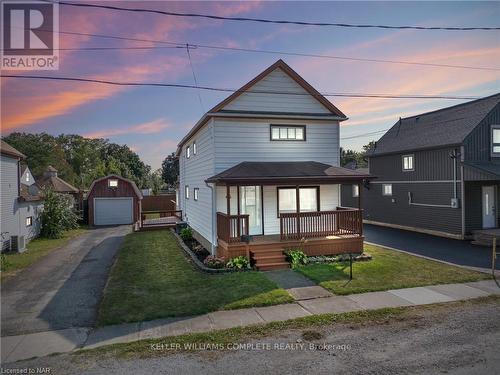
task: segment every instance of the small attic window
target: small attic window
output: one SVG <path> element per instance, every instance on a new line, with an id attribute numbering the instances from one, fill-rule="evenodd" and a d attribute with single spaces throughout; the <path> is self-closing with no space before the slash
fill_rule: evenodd
<path id="1" fill-rule="evenodd" d="M 108 187 L 113 188 L 117 188 L 118 186 L 118 180 L 116 179 L 109 179 L 108 182 Z"/>

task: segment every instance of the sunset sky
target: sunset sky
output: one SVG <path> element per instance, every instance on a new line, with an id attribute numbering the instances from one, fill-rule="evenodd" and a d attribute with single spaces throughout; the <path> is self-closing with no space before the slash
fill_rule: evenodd
<path id="1" fill-rule="evenodd" d="M 109 10 L 60 6 L 60 27 L 63 31 L 171 41 L 185 43 L 393 60 L 500 68 L 500 31 L 439 31 L 356 29 L 249 23 L 175 17 L 147 14 L 134 14 Z M 179 140 L 205 112 L 229 94 L 200 90 L 201 104 L 195 89 L 143 87 L 139 88 L 117 87 L 86 83 L 5 79 L 1 81 L 2 135 L 15 131 L 81 134 L 90 137 L 103 137 L 120 144 L 127 144 L 155 169 L 166 155 L 174 150 Z M 487 96 L 500 91 L 500 71 L 429 67 L 368 62 L 361 62 L 204 49 L 190 50 L 199 85 L 226 88 L 238 88 L 281 57 L 320 92 L 352 92 L 367 93 Z M 500 2 L 349 2 L 156 2 L 105 2 L 119 6 L 214 14 L 218 15 L 329 22 L 435 26 L 500 26 Z M 150 50 L 60 51 L 60 71 L 23 73 L 127 81 L 193 84 L 193 77 L 185 48 L 166 48 Z M 398 118 L 459 103 L 454 100 L 379 99 L 328 98 L 350 118 L 341 124 L 341 138 L 389 128 Z M 101 47 L 129 47 L 152 46 L 152 43 L 60 34 L 60 48 Z M 340 141 L 343 147 L 359 149 L 370 140 L 379 138 L 382 134 Z"/>

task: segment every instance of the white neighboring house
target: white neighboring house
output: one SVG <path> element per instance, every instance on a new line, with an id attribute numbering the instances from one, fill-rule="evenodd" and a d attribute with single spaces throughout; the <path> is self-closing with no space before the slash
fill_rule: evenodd
<path id="1" fill-rule="evenodd" d="M 38 194 L 38 189 L 34 184 L 28 185 L 20 183 L 21 170 L 20 161 L 26 157 L 1 139 L 1 229 L 2 251 L 9 250 L 20 251 L 24 251 L 26 243 L 37 236 L 40 230 L 40 224 L 39 215 L 43 206 L 43 202 L 41 198 Z M 33 177 L 27 168 L 24 170 L 23 177 L 28 170 L 31 181 Z"/>
<path id="2" fill-rule="evenodd" d="M 360 210 L 337 209 L 340 205 L 340 182 L 360 184 L 370 176 L 339 167 L 339 122 L 348 119 L 345 115 L 294 71 L 283 60 L 278 61 L 206 113 L 178 145 L 177 153 L 180 171 L 178 195 L 179 207 L 198 240 L 214 253 L 228 258 L 238 255 L 246 255 L 258 263 L 257 245 L 265 241 L 280 252 L 267 264 L 261 259 L 262 269 L 279 268 L 284 265 L 280 258 L 283 248 L 295 246 L 302 237 L 311 239 L 305 249 L 310 254 L 340 252 L 340 248 L 361 251 L 363 241 Z M 351 238 L 343 237 L 341 242 L 332 243 L 344 234 L 349 234 Z M 250 240 L 250 249 L 246 248 L 241 240 Z M 248 234 L 253 237 L 240 237 Z"/>

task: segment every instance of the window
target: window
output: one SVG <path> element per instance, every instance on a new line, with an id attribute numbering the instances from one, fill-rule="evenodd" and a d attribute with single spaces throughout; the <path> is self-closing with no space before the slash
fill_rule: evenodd
<path id="1" fill-rule="evenodd" d="M 26 179 L 26 182 L 29 182 L 30 180 L 30 176 L 28 172 L 26 175 L 25 181 Z"/>
<path id="2" fill-rule="evenodd" d="M 319 187 L 301 187 L 299 190 L 300 208 L 300 212 L 314 212 L 320 210 L 319 205 Z M 286 188 L 278 188 L 278 215 L 282 213 L 297 212 L 296 199 L 296 188 L 294 187 Z"/>
<path id="3" fill-rule="evenodd" d="M 382 187 L 382 194 L 385 196 L 392 196 L 392 184 L 383 184 Z"/>
<path id="4" fill-rule="evenodd" d="M 196 155 L 197 153 L 197 147 L 196 142 L 193 142 L 193 155 Z"/>
<path id="5" fill-rule="evenodd" d="M 187 146 L 186 151 L 186 158 L 188 158 L 189 159 L 191 155 L 191 146 Z"/>
<path id="6" fill-rule="evenodd" d="M 27 217 L 26 218 L 26 225 L 27 227 L 32 226 L 33 222 L 33 217 L 31 216 Z"/>
<path id="7" fill-rule="evenodd" d="M 108 187 L 113 188 L 117 188 L 118 186 L 118 180 L 116 179 L 112 179 L 108 180 Z"/>
<path id="8" fill-rule="evenodd" d="M 198 201 L 199 192 L 199 188 L 194 188 L 194 201 Z"/>
<path id="9" fill-rule="evenodd" d="M 405 155 L 402 157 L 403 171 L 414 171 L 414 155 Z"/>
<path id="10" fill-rule="evenodd" d="M 185 199 L 189 199 L 189 187 L 187 184 L 185 187 Z"/>
<path id="11" fill-rule="evenodd" d="M 305 141 L 305 126 L 289 125 L 271 125 L 271 140 L 300 141 Z"/>
<path id="12" fill-rule="evenodd" d="M 500 157 L 500 125 L 492 125 L 492 156 L 499 157 Z"/>
<path id="13" fill-rule="evenodd" d="M 355 197 L 359 197 L 359 185 L 352 185 L 352 196 Z"/>

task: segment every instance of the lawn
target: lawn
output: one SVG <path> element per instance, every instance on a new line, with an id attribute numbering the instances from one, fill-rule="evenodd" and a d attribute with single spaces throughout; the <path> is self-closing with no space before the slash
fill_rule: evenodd
<path id="1" fill-rule="evenodd" d="M 125 238 L 112 271 L 99 312 L 98 325 L 104 325 L 147 320 L 168 317 L 197 315 L 221 309 L 231 309 L 279 304 L 294 301 L 290 295 L 261 273 L 252 271 L 222 274 L 207 274 L 199 271 L 187 260 L 173 235 L 167 230 L 132 233 Z"/>
<path id="2" fill-rule="evenodd" d="M 334 293 L 341 295 L 429 285 L 437 284 L 458 283 L 487 279 L 491 278 L 489 275 L 433 261 L 372 245 L 365 245 L 365 251 L 373 256 L 373 260 L 362 262 L 355 262 L 353 266 L 353 280 L 349 282 L 349 263 L 333 264 L 312 264 L 298 268 L 297 271 Z"/>
<path id="3" fill-rule="evenodd" d="M 82 227 L 77 229 L 67 231 L 62 238 L 54 239 L 38 238 L 31 241 L 27 244 L 27 250 L 22 253 L 7 253 L 2 255 L 3 258 L 1 264 L 1 279 L 3 280 L 30 266 L 49 253 L 63 246 L 75 237 L 85 232 L 88 228 Z"/>

